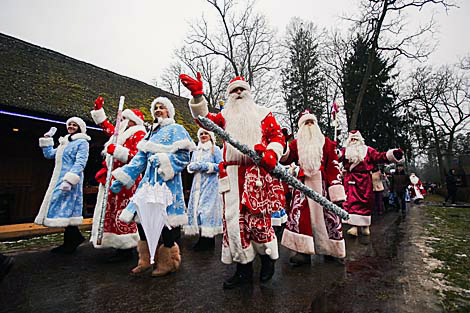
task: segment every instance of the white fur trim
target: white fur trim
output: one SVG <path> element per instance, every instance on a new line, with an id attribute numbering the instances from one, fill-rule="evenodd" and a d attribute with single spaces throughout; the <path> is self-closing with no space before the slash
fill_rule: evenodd
<path id="1" fill-rule="evenodd" d="M 282 245 L 292 250 L 300 253 L 309 254 L 315 254 L 314 242 L 313 237 L 306 235 L 293 232 L 287 229 L 284 229 L 283 236 L 281 242 Z"/>
<path id="2" fill-rule="evenodd" d="M 42 137 L 44 138 L 39 138 L 39 147 L 46 147 L 53 146 L 54 144 L 53 138 L 49 137 Z"/>
<path id="3" fill-rule="evenodd" d="M 287 220 L 287 215 L 283 215 L 282 217 L 278 218 L 273 218 L 272 216 L 271 220 L 272 226 L 282 226 L 282 224 L 284 224 Z"/>
<path id="4" fill-rule="evenodd" d="M 208 163 L 208 169 L 207 173 L 210 174 L 215 172 L 214 169 L 214 164 L 212 163 Z"/>
<path id="5" fill-rule="evenodd" d="M 129 189 L 133 186 L 135 182 L 128 174 L 124 172 L 122 168 L 116 168 L 112 173 L 112 174 L 116 180 L 120 181 L 127 189 Z"/>
<path id="6" fill-rule="evenodd" d="M 141 127 L 144 123 L 144 121 L 139 117 L 131 110 L 129 109 L 125 109 L 122 113 L 122 117 L 124 117 L 134 122 L 138 125 L 141 125 Z"/>
<path id="7" fill-rule="evenodd" d="M 389 161 L 397 163 L 402 163 L 406 160 L 404 160 L 404 156 L 399 160 L 395 158 L 394 154 L 393 153 L 394 150 L 398 150 L 396 149 L 391 149 L 386 152 L 386 156 Z"/>
<path id="8" fill-rule="evenodd" d="M 44 218 L 44 220 L 43 225 L 49 227 L 58 227 L 77 226 L 83 224 L 83 218 L 81 215 L 80 217 L 60 218 Z"/>
<path id="9" fill-rule="evenodd" d="M 329 197 L 332 202 L 344 201 L 346 200 L 346 196 L 345 191 L 343 185 L 333 185 L 328 188 L 328 193 Z"/>
<path id="10" fill-rule="evenodd" d="M 168 215 L 167 222 L 168 220 L 168 224 L 172 227 L 175 227 L 184 225 L 188 223 L 188 218 L 187 214 L 181 214 L 179 215 Z"/>
<path id="11" fill-rule="evenodd" d="M 204 131 L 208 133 L 209 133 L 211 139 L 213 144 L 217 143 L 216 142 L 216 138 L 214 133 L 210 131 L 203 128 L 199 128 L 197 134 L 198 141 L 200 141 L 200 139 L 199 139 L 202 132 Z"/>
<path id="12" fill-rule="evenodd" d="M 289 145 L 290 144 L 286 143 L 286 151 L 284 152 L 279 160 L 279 162 L 283 162 L 287 160 L 290 154 L 290 150 Z"/>
<path id="13" fill-rule="evenodd" d="M 183 231 L 185 235 L 190 236 L 196 235 L 199 234 L 199 227 L 196 225 L 184 225 L 183 227 Z"/>
<path id="14" fill-rule="evenodd" d="M 92 140 L 90 139 L 92 138 L 87 135 L 83 133 L 78 133 L 76 134 L 75 134 L 71 136 L 71 140 L 84 139 L 88 141 Z M 70 135 L 65 136 L 67 137 Z"/>
<path id="15" fill-rule="evenodd" d="M 343 223 L 348 224 L 355 226 L 370 226 L 371 224 L 371 216 L 364 215 L 352 214 L 350 212 L 349 217 L 349 219 L 347 220 L 343 220 Z"/>
<path id="16" fill-rule="evenodd" d="M 126 163 L 128 162 L 129 154 L 130 150 L 127 148 L 121 145 L 117 145 L 114 147 L 116 147 L 113 155 L 116 159 L 124 163 Z"/>
<path id="17" fill-rule="evenodd" d="M 219 178 L 218 185 L 219 185 L 218 190 L 221 194 L 230 190 L 230 180 L 228 176 L 221 178 Z"/>
<path id="18" fill-rule="evenodd" d="M 219 234 L 223 234 L 223 230 L 222 226 L 214 227 L 201 226 L 200 228 L 201 230 L 201 237 L 203 237 L 212 238 Z"/>
<path id="19" fill-rule="evenodd" d="M 263 243 L 257 243 L 253 241 L 250 242 L 253 246 L 256 252 L 261 255 L 268 255 L 271 259 L 275 260 L 279 258 L 279 253 L 278 249 L 277 238 L 275 238 L 269 242 Z"/>
<path id="20" fill-rule="evenodd" d="M 70 122 L 74 122 L 79 126 L 81 133 L 86 134 L 86 123 L 81 118 L 77 117 L 71 117 L 66 121 L 66 125 L 67 127 Z"/>
<path id="21" fill-rule="evenodd" d="M 266 148 L 266 150 L 272 150 L 276 153 L 278 161 L 283 156 L 283 152 L 284 148 L 281 143 L 275 142 L 270 142 Z"/>
<path id="22" fill-rule="evenodd" d="M 171 99 L 169 99 L 165 97 L 159 97 L 155 99 L 154 99 L 151 104 L 151 113 L 154 120 L 155 120 L 155 106 L 157 103 L 162 104 L 165 106 L 168 111 L 169 118 L 174 118 L 175 114 L 175 110 L 174 106 L 170 100 Z"/>
<path id="23" fill-rule="evenodd" d="M 137 147 L 139 151 L 155 153 L 173 153 L 179 150 L 185 150 L 192 151 L 196 149 L 196 145 L 191 141 L 187 139 L 183 139 L 175 142 L 173 144 L 169 145 L 158 144 L 150 141 L 142 140 L 138 143 Z"/>
<path id="24" fill-rule="evenodd" d="M 189 102 L 189 107 L 193 118 L 197 119 L 198 116 L 202 116 L 205 117 L 209 114 L 207 101 L 203 98 L 205 97 L 199 97 L 201 98 L 199 102 L 195 102 L 196 98 L 192 98 Z"/>
<path id="25" fill-rule="evenodd" d="M 68 182 L 73 185 L 75 185 L 79 183 L 80 181 L 80 176 L 76 174 L 71 172 L 67 172 L 64 176 L 63 180 L 67 181 Z"/>
<path id="26" fill-rule="evenodd" d="M 162 177 L 164 181 L 168 181 L 172 179 L 175 175 L 171 162 L 167 153 L 158 153 L 155 155 L 157 155 L 159 162 L 158 175 L 159 173 Z"/>
<path id="27" fill-rule="evenodd" d="M 131 223 L 134 219 L 134 212 L 132 212 L 128 210 L 124 209 L 125 210 L 122 210 L 120 215 L 119 216 L 119 220 L 120 220 L 126 223 Z"/>
<path id="28" fill-rule="evenodd" d="M 105 112 L 103 108 L 102 108 L 98 110 L 93 110 L 90 112 L 92 118 L 95 123 L 96 124 L 98 125 L 104 122 L 107 118 Z"/>
<path id="29" fill-rule="evenodd" d="M 313 114 L 305 114 L 299 119 L 298 124 L 298 126 L 300 129 L 302 125 L 308 120 L 313 120 L 316 125 L 318 123 L 317 120 L 316 116 Z"/>
<path id="30" fill-rule="evenodd" d="M 250 87 L 249 83 L 243 80 L 236 80 L 234 81 L 228 85 L 227 90 L 227 96 L 235 89 L 239 87 L 243 88 L 248 91 L 250 91 Z"/>

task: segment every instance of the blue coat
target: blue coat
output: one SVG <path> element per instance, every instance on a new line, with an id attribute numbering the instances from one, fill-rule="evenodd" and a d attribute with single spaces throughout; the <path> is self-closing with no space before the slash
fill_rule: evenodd
<path id="1" fill-rule="evenodd" d="M 218 191 L 218 166 L 222 159 L 222 154 L 219 147 L 214 146 L 214 153 L 212 153 L 212 146 L 204 147 L 200 146 L 198 150 L 193 153 L 191 161 L 188 167 L 188 172 L 195 173 L 192 186 L 188 207 L 188 225 L 185 225 L 184 230 L 185 234 L 190 235 L 197 234 L 201 231 L 201 237 L 213 237 L 218 234 L 222 233 L 222 213 L 221 196 Z"/>
<path id="2" fill-rule="evenodd" d="M 165 119 L 162 123 L 155 131 L 151 132 L 150 137 L 140 141 L 137 147 L 139 151 L 131 161 L 130 163 L 113 171 L 113 175 L 116 179 L 123 183 L 125 187 L 130 188 L 141 173 L 145 171 L 144 175 L 136 191 L 136 195 L 142 186 L 147 183 L 153 186 L 157 183 L 162 184 L 164 181 L 173 195 L 172 204 L 167 207 L 168 223 L 171 226 L 180 226 L 187 223 L 187 216 L 185 208 L 183 189 L 181 177 L 181 173 L 189 162 L 190 158 L 190 151 L 194 150 L 196 147 L 190 136 L 183 126 L 175 123 L 173 119 Z M 137 208 L 132 199 L 125 209 L 135 214 Z"/>
<path id="3" fill-rule="evenodd" d="M 35 221 L 36 224 L 52 227 L 65 227 L 71 225 L 80 225 L 83 221 L 82 213 L 83 203 L 83 172 L 88 159 L 90 137 L 82 133 L 71 135 L 71 140 L 68 139 L 70 135 L 59 138 L 59 146 L 53 149 L 53 138 L 40 138 L 39 143 L 44 155 L 48 159 L 55 159 L 55 165 L 51 179 L 45 196 Z M 73 185 L 70 191 L 63 191 L 59 189 L 64 180 Z"/>

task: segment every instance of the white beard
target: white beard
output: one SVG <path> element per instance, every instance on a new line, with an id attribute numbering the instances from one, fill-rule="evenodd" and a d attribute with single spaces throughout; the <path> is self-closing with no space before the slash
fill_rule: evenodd
<path id="1" fill-rule="evenodd" d="M 411 175 L 410 178 L 411 183 L 414 185 L 415 185 L 419 182 L 419 178 L 415 175 Z"/>
<path id="2" fill-rule="evenodd" d="M 300 166 L 303 170 L 307 176 L 311 176 L 317 172 L 320 168 L 323 156 L 323 147 L 325 142 L 325 138 L 317 124 L 312 125 L 303 125 L 299 130 L 297 137 L 297 146 Z"/>
<path id="3" fill-rule="evenodd" d="M 367 153 L 367 147 L 364 143 L 360 141 L 357 141 L 353 143 L 349 142 L 346 147 L 345 152 L 345 157 L 350 163 L 355 164 L 363 161 Z"/>
<path id="4" fill-rule="evenodd" d="M 242 92 L 242 99 L 235 99 L 239 96 L 236 93 L 230 94 L 227 103 L 222 111 L 222 114 L 225 120 L 225 130 L 235 139 L 242 144 L 244 144 L 253 149 L 254 145 L 261 142 L 262 135 L 261 126 L 261 121 L 265 118 L 266 114 L 263 114 L 262 108 L 256 105 L 248 91 Z M 247 162 L 251 159 L 245 156 L 230 144 L 226 144 L 226 161 L 236 161 Z"/>

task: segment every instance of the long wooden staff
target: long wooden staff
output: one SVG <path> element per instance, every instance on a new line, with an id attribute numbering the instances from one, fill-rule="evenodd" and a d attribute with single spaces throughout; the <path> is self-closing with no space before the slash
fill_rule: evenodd
<path id="1" fill-rule="evenodd" d="M 109 158 L 105 158 L 110 161 L 107 164 L 107 173 L 102 204 L 101 205 L 101 211 L 98 230 L 97 241 L 97 245 L 102 245 L 102 240 L 104 233 L 104 222 L 107 204 L 109 188 L 112 175 L 113 163 L 114 158 L 112 154 Z M 122 96 L 120 98 L 116 120 L 116 123 L 112 140 L 112 144 L 116 144 L 118 138 L 122 114 L 125 98 L 126 97 Z"/>

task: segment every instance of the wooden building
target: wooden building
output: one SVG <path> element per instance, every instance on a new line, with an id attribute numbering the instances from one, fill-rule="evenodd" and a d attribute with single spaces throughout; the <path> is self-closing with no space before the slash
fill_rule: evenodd
<path id="1" fill-rule="evenodd" d="M 120 95 L 126 96 L 126 108 L 138 108 L 143 111 L 147 122 L 151 122 L 150 103 L 155 97 L 162 96 L 170 98 L 174 104 L 176 112 L 176 121 L 184 126 L 194 138 L 197 130 L 187 106 L 188 99 L 179 97 L 147 84 L 74 59 L 50 50 L 39 47 L 0 33 L 0 141 L 2 149 L 0 156 L 0 225 L 28 222 L 32 222 L 38 211 L 52 174 L 55 161 L 44 159 L 37 140 L 52 126 L 56 126 L 59 132 L 54 136 L 56 145 L 58 137 L 66 134 L 65 121 L 72 116 L 78 116 L 86 121 L 88 128 L 87 132 L 92 138 L 90 145 L 90 155 L 85 172 L 85 201 L 84 216 L 92 216 L 97 186 L 94 176 L 102 160 L 100 153 L 107 138 L 93 122 L 90 115 L 96 96 L 102 96 L 105 100 L 105 110 L 111 119 L 116 115 Z M 189 189 L 190 178 L 184 174 L 185 187 Z"/>

